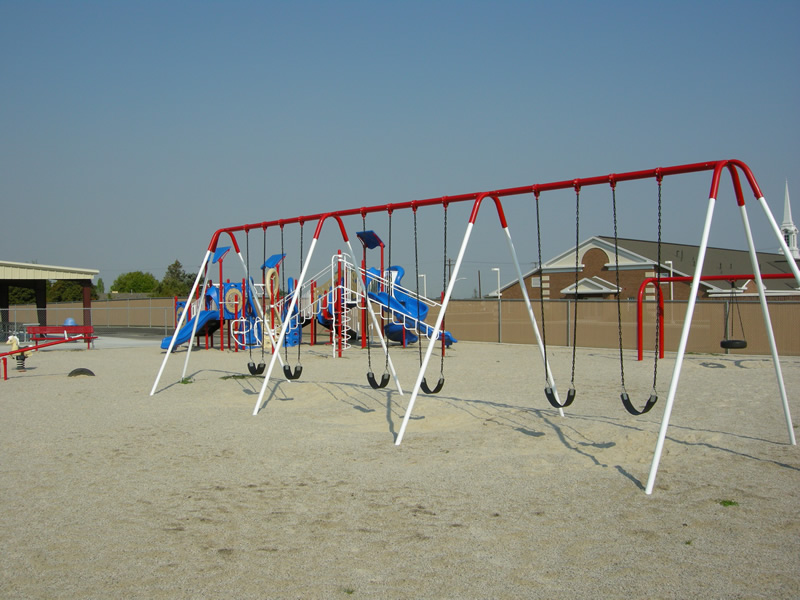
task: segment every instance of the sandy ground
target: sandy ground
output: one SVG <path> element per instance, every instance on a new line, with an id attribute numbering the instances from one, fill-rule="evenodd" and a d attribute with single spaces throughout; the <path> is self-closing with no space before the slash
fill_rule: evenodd
<path id="1" fill-rule="evenodd" d="M 401 447 L 393 445 L 408 399 L 390 388 L 374 391 L 366 384 L 367 352 L 353 349 L 342 359 L 332 359 L 324 347 L 302 350 L 303 376 L 298 382 L 273 381 L 259 415 L 251 415 L 263 379 L 246 375 L 247 352 L 193 351 L 189 365 L 190 383 L 178 383 L 186 353 L 172 354 L 156 395 L 148 395 L 164 355 L 154 340 L 129 344 L 100 340 L 93 351 L 78 346 L 35 353 L 22 374 L 9 365 L 9 380 L 0 382 L 0 534 L 2 538 L 0 598 L 800 598 L 800 448 L 790 446 L 771 361 L 762 356 L 690 355 L 686 359 L 654 494 L 644 493 L 674 358 L 659 362 L 661 401 L 651 413 L 637 418 L 625 413 L 619 401 L 619 360 L 612 350 L 579 350 L 575 370 L 577 398 L 563 419 L 547 403 L 542 390 L 543 370 L 533 347 L 459 342 L 445 361 L 446 386 L 439 396 L 420 396 Z M 627 352 L 625 370 L 628 392 L 641 404 L 650 392 L 653 359 L 640 364 Z M 800 416 L 800 358 L 788 357 L 781 363 L 796 424 Z M 403 387 L 412 387 L 418 362 L 417 349 L 392 349 Z M 562 394 L 569 382 L 571 352 L 560 347 L 549 352 Z M 94 377 L 67 377 L 77 367 L 92 369 Z M 384 358 L 372 350 L 373 369 L 381 376 Z M 438 379 L 438 360 L 427 376 Z"/>

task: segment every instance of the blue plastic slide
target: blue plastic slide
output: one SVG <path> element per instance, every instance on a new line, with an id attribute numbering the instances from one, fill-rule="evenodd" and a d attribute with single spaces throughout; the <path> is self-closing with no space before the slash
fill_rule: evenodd
<path id="1" fill-rule="evenodd" d="M 403 315 L 403 324 L 397 323 L 388 323 L 384 329 L 387 338 L 393 341 L 403 342 L 403 331 L 405 328 L 405 342 L 409 344 L 417 341 L 418 337 L 416 333 L 417 313 L 419 309 L 419 331 L 430 337 L 434 333 L 434 328 L 421 320 L 427 315 L 428 307 L 403 293 L 398 294 L 396 289 L 396 297 L 391 297 L 384 293 L 376 293 L 372 292 L 368 294 L 371 301 L 379 305 L 383 310 L 391 310 L 397 315 Z M 440 332 L 444 337 L 447 348 L 457 341 L 449 331 Z"/>
<path id="2" fill-rule="evenodd" d="M 186 343 L 190 340 L 194 326 L 194 322 L 195 318 L 199 319 L 197 327 L 198 334 L 203 331 L 207 325 L 210 333 L 217 330 L 219 326 L 219 310 L 210 311 L 206 310 L 200 312 L 198 316 L 193 318 L 181 328 L 176 339 L 175 346 Z M 169 349 L 169 347 L 173 336 L 164 337 L 161 344 L 161 349 Z"/>

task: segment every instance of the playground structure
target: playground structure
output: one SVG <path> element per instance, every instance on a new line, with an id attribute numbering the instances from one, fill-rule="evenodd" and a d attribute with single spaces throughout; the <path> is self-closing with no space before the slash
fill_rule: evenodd
<path id="1" fill-rule="evenodd" d="M 404 345 L 416 343 L 420 337 L 432 336 L 433 328 L 424 321 L 431 309 L 438 310 L 442 305 L 401 285 L 406 270 L 398 265 L 389 266 L 385 271 L 354 265 L 345 254 L 339 253 L 332 257 L 329 267 L 310 277 L 299 289 L 289 277 L 286 293 L 282 294 L 276 280 L 282 257 L 277 254 L 264 263 L 262 281 L 213 283 L 207 282 L 195 301 L 175 301 L 176 323 L 185 315 L 186 323 L 173 334 L 162 339 L 161 348 L 166 349 L 188 343 L 195 337 L 205 335 L 207 349 L 213 341 L 213 336 L 219 332 L 219 348 L 224 351 L 226 345 L 235 351 L 266 347 L 269 342 L 265 334 L 288 321 L 288 331 L 283 342 L 283 347 L 294 347 L 300 344 L 305 326 L 316 323 L 330 331 L 330 343 L 334 357 L 341 357 L 344 350 L 351 349 L 353 340 L 361 340 L 361 347 L 366 348 L 368 336 L 362 334 L 366 327 L 366 306 L 364 290 L 357 281 L 365 281 L 368 298 L 386 314 L 383 330 L 386 338 Z M 447 347 L 458 341 L 446 330 L 439 335 Z M 309 344 L 317 345 L 316 330 L 312 327 Z M 296 295 L 300 298 L 289 312 L 291 298 Z M 274 352 L 276 344 L 272 343 L 270 349 Z"/>
<path id="2" fill-rule="evenodd" d="M 338 224 L 341 237 L 347 247 L 352 264 L 357 262 L 343 219 L 352 216 L 383 212 L 389 214 L 401 210 L 412 210 L 415 218 L 415 255 L 416 251 L 416 212 L 423 207 L 440 206 L 445 210 L 445 225 L 448 205 L 457 202 L 472 202 L 472 207 L 460 248 L 441 303 L 433 329 L 427 337 L 427 346 L 395 444 L 399 445 L 402 441 L 418 395 L 423 388 L 425 371 L 442 332 L 445 315 L 473 228 L 484 200 L 492 199 L 507 244 L 543 363 L 545 396 L 563 417 L 563 408 L 575 399 L 576 393 L 571 381 L 566 402 L 562 403 L 547 359 L 546 342 L 540 331 L 526 288 L 503 207 L 503 200 L 516 196 L 533 196 L 537 207 L 537 227 L 539 201 L 543 193 L 556 190 L 573 189 L 576 196 L 576 239 L 578 239 L 580 191 L 587 186 L 609 185 L 613 195 L 618 184 L 629 181 L 651 179 L 659 183 L 659 217 L 661 205 L 661 183 L 664 178 L 690 173 L 711 172 L 712 176 L 704 225 L 684 323 L 645 491 L 648 495 L 652 493 L 679 381 L 696 301 L 721 177 L 726 170 L 730 177 L 743 225 L 765 325 L 767 331 L 778 388 L 791 444 L 796 444 L 784 382 L 748 217 L 740 176 L 741 172 L 765 215 L 799 286 L 800 273 L 752 172 L 746 164 L 737 160 L 722 160 L 577 179 L 401 203 L 358 208 L 220 229 L 213 234 L 190 294 L 193 298 L 213 253 L 219 252 L 218 245 L 223 234 L 229 236 L 247 274 L 250 270 L 241 255 L 235 234 L 252 230 L 280 227 L 281 235 L 286 224 L 301 225 L 301 271 L 295 286 L 296 292 L 286 296 L 288 318 L 275 329 L 262 320 L 272 349 L 282 347 L 293 325 L 292 317 L 301 305 L 302 289 L 306 281 L 310 262 L 326 221 L 333 220 Z M 365 275 L 356 277 L 366 308 L 400 393 L 400 384 L 391 362 L 387 346 L 367 289 L 368 279 Z M 284 364 L 279 352 L 273 352 L 254 410 L 258 414 L 277 359 L 282 363 L 286 375 L 288 365 Z M 316 221 L 316 227 L 305 261 L 302 256 L 302 226 Z M 174 335 L 151 391 L 152 396 L 155 392 L 175 342 Z M 652 394 L 643 411 L 631 411 L 623 385 L 622 402 L 629 411 L 639 414 L 651 408 L 657 398 Z M 576 242 L 576 279 L 578 268 L 578 246 Z M 572 373 L 574 380 L 575 356 L 573 351 Z M 258 304 L 257 295 L 253 293 L 253 303 Z M 176 329 L 180 328 L 184 317 L 183 313 Z M 616 207 L 615 203 L 615 235 L 616 239 Z"/>

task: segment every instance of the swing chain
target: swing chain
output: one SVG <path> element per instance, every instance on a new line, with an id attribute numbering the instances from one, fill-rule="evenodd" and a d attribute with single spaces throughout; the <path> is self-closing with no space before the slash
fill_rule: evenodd
<path id="1" fill-rule="evenodd" d="M 621 316 L 620 301 L 621 291 L 619 287 L 619 273 L 618 240 L 615 179 L 611 179 L 612 193 L 612 209 L 614 225 L 615 263 L 617 273 L 616 277 L 617 287 L 618 324 L 621 388 L 620 398 L 625 409 L 635 417 L 649 412 L 659 399 L 656 390 L 659 336 L 658 312 L 657 308 L 654 375 L 652 392 L 641 410 L 634 406 L 625 388 Z M 658 186 L 658 241 L 656 273 L 657 292 L 660 296 L 661 234 L 661 185 L 662 177 L 659 172 L 657 176 Z M 657 307 L 661 306 L 657 298 Z"/>
<path id="2" fill-rule="evenodd" d="M 547 366 L 547 354 L 546 331 L 544 312 L 544 296 L 542 259 L 541 238 L 539 199 L 539 190 L 534 191 L 535 198 L 536 216 L 537 238 L 538 256 L 540 301 L 541 321 L 541 332 L 544 351 L 543 352 L 544 375 L 546 388 L 549 384 Z"/>
<path id="3" fill-rule="evenodd" d="M 286 281 L 285 264 L 282 264 L 280 269 L 281 281 L 281 294 L 283 303 L 281 315 L 286 308 Z M 281 239 L 281 253 L 282 257 L 285 257 L 284 233 L 284 224 L 280 223 Z M 288 362 L 288 346 L 284 338 L 284 357 L 287 364 Z M 287 314 L 283 327 L 288 327 L 289 323 L 288 315 Z"/>
<path id="4" fill-rule="evenodd" d="M 655 340 L 654 357 L 653 382 L 653 393 L 656 394 L 658 361 L 659 355 L 659 340 L 661 335 L 660 326 L 662 315 L 661 302 L 657 301 L 661 296 L 661 263 L 662 259 L 661 255 L 662 247 L 662 177 L 660 172 L 657 177 L 658 187 L 657 214 L 658 214 L 657 247 L 657 257 L 656 284 L 657 286 L 656 307 Z"/>
<path id="5" fill-rule="evenodd" d="M 537 248 L 538 252 L 540 287 L 540 302 L 542 325 L 542 338 L 543 358 L 545 382 L 544 392 L 547 399 L 551 406 L 560 410 L 569 406 L 573 403 L 576 395 L 575 389 L 572 383 L 563 404 L 559 402 L 556 397 L 556 393 L 554 389 L 550 384 L 548 373 L 547 349 L 545 328 L 543 287 L 542 282 L 543 277 L 542 262 L 541 237 L 539 202 L 539 189 L 534 189 L 536 205 Z M 572 372 L 574 382 L 575 355 L 573 354 Z"/>
<path id="6" fill-rule="evenodd" d="M 303 323 L 301 317 L 301 309 L 300 302 L 302 298 L 301 290 L 295 280 L 295 293 L 297 296 L 296 304 L 297 316 L 298 340 L 297 349 L 297 363 L 299 368 L 302 369 L 301 360 L 301 347 Z M 300 219 L 300 238 L 299 261 L 299 267 L 300 269 L 298 275 L 302 274 L 304 263 L 304 221 Z"/>
<path id="7" fill-rule="evenodd" d="M 444 214 L 444 228 L 443 237 L 444 241 L 443 246 L 444 250 L 443 255 L 443 280 L 442 289 L 444 294 L 447 288 L 447 232 L 448 202 L 443 202 Z M 444 363 L 444 351 L 442 351 L 440 358 L 440 376 L 443 377 Z M 442 344 L 446 344 L 443 330 L 440 334 L 442 337 Z"/>
<path id="8" fill-rule="evenodd" d="M 625 381 L 623 351 L 622 326 L 621 321 L 621 292 L 619 278 L 618 232 L 616 202 L 616 184 L 613 180 L 611 184 L 612 192 L 612 205 L 613 225 L 614 239 L 615 261 L 617 296 L 618 330 L 620 363 L 621 381 L 621 386 L 622 392 L 626 392 Z"/>
<path id="9" fill-rule="evenodd" d="M 368 357 L 368 364 L 369 372 L 372 372 L 371 357 L 370 344 L 371 340 L 370 339 L 369 332 L 370 324 L 367 324 L 366 330 L 364 333 L 367 339 L 366 342 Z M 368 292 L 366 285 L 367 274 L 366 273 L 366 264 L 362 265 L 365 270 L 364 274 L 365 286 L 364 290 L 365 292 L 365 299 L 364 297 L 365 307 L 368 300 L 366 295 Z M 362 231 L 366 231 L 366 226 L 365 213 L 363 210 L 361 214 L 362 218 Z"/>
<path id="10" fill-rule="evenodd" d="M 262 276 L 262 297 L 261 316 L 262 320 L 261 333 L 261 362 L 264 363 L 264 359 L 266 342 L 266 336 L 270 335 L 270 345 L 272 349 L 272 335 L 269 331 L 266 324 L 267 314 L 267 308 L 266 303 L 267 299 L 266 268 L 267 228 L 262 225 L 263 239 L 263 243 L 262 264 L 261 268 Z"/>
<path id="11" fill-rule="evenodd" d="M 580 219 L 580 185 L 575 183 L 576 201 L 576 233 L 575 256 L 575 305 L 573 319 L 572 359 L 570 387 L 574 389 L 575 368 L 576 360 L 577 327 L 578 319 L 578 295 L 579 273 L 579 249 L 580 237 L 579 233 Z"/>
<path id="12" fill-rule="evenodd" d="M 419 271 L 418 248 L 417 214 L 417 208 L 415 204 L 412 205 L 413 216 L 414 238 L 415 268 L 415 286 L 417 303 L 416 326 L 418 337 L 418 349 L 420 366 L 422 363 L 422 343 L 420 337 L 421 333 L 420 320 L 419 285 Z"/>

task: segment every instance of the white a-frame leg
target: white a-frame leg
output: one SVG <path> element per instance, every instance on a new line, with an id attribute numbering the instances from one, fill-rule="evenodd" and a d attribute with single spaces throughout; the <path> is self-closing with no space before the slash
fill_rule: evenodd
<path id="1" fill-rule="evenodd" d="M 402 441 L 418 395 L 428 364 L 442 328 L 443 320 L 459 273 L 474 224 L 472 218 L 467 226 L 466 230 L 442 304 L 419 371 L 402 423 L 395 441 L 395 445 L 400 445 Z M 545 350 L 522 276 L 521 270 L 508 227 L 504 224 L 503 229 L 512 259 L 515 265 L 518 280 L 524 297 L 531 322 L 543 361 L 545 361 Z M 550 368 L 546 362 L 545 366 L 549 382 L 552 387 L 557 401 L 558 395 Z M 559 409 L 559 413 L 563 416 L 563 409 Z M 480 202 L 482 197 L 475 201 Z"/>
<path id="2" fill-rule="evenodd" d="M 699 290 L 700 281 L 716 199 L 710 196 L 695 271 L 693 277 L 688 305 L 663 416 L 645 491 L 648 495 L 652 493 L 659 464 L 673 407 L 682 365 L 684 358 L 694 310 Z M 787 397 L 775 341 L 751 230 L 744 203 L 741 203 L 740 210 L 748 244 L 749 253 L 757 287 L 765 326 L 768 336 L 777 380 L 791 445 L 796 445 Z M 771 223 L 772 227 L 798 283 L 800 286 L 800 273 L 763 197 L 759 197 L 759 202 Z"/>

